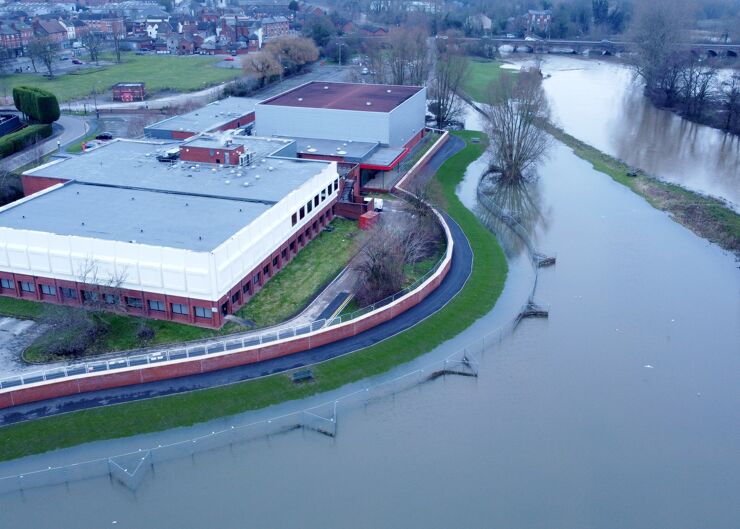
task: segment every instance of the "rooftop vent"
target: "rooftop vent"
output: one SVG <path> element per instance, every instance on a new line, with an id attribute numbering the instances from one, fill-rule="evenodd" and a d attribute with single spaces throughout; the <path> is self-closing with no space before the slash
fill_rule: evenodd
<path id="1" fill-rule="evenodd" d="M 299 102 L 302 102 L 303 100 L 303 98 L 301 97 L 299 97 L 297 98 Z"/>
<path id="2" fill-rule="evenodd" d="M 393 91 L 391 89 L 387 89 L 387 93 L 391 93 Z"/>
<path id="3" fill-rule="evenodd" d="M 231 183 L 230 180 L 225 180 L 224 183 L 225 184 L 227 185 Z"/>
<path id="4" fill-rule="evenodd" d="M 366 106 L 371 106 L 372 104 L 372 102 L 371 101 L 367 101 L 366 104 Z"/>
<path id="5" fill-rule="evenodd" d="M 347 152 L 343 150 L 339 150 L 337 153 L 340 155 L 346 155 L 347 153 Z"/>
<path id="6" fill-rule="evenodd" d="M 329 88 L 329 87 L 325 85 L 323 88 L 324 90 L 328 90 Z"/>
<path id="7" fill-rule="evenodd" d="M 317 152 L 317 149 L 315 148 L 310 147 L 306 150 L 308 151 L 306 152 L 313 153 Z"/>

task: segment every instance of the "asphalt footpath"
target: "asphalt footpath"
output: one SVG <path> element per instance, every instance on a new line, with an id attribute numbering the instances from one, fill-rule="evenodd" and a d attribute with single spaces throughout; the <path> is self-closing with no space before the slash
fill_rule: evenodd
<path id="1" fill-rule="evenodd" d="M 257 363 L 195 375 L 62 397 L 0 410 L 0 426 L 81 410 L 227 385 L 309 366 L 372 346 L 412 327 L 438 311 L 457 295 L 464 286 L 472 271 L 473 255 L 470 245 L 463 231 L 444 211 L 443 216 L 448 224 L 454 244 L 451 267 L 447 275 L 440 285 L 420 303 L 396 317 L 362 333 L 352 337 L 305 351 Z M 461 150 L 466 144 L 457 137 L 452 137 L 433 157 L 425 170 L 435 172 L 445 160 Z"/>

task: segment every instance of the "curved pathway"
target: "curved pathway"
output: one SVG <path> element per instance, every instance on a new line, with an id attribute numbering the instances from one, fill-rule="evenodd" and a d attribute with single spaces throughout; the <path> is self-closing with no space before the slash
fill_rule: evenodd
<path id="1" fill-rule="evenodd" d="M 455 245 L 450 270 L 440 285 L 420 303 L 396 317 L 365 332 L 349 338 L 305 351 L 253 364 L 190 376 L 81 394 L 17 406 L 0 411 L 0 426 L 79 410 L 232 384 L 322 362 L 366 348 L 391 337 L 412 327 L 441 309 L 461 291 L 472 271 L 473 252 L 463 230 L 446 214 L 442 213 L 448 225 Z M 458 138 L 452 137 L 442 149 L 430 160 L 429 165 L 435 170 L 448 158 L 462 149 L 465 144 Z"/>

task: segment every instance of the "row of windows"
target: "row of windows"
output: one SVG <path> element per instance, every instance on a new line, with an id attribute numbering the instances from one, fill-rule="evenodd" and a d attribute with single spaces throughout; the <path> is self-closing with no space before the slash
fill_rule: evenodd
<path id="1" fill-rule="evenodd" d="M 140 298 L 125 296 L 125 305 L 130 308 L 140 309 L 143 308 L 143 300 Z M 165 312 L 165 302 L 157 300 L 147 300 L 148 308 L 153 311 L 160 312 Z M 96 302 L 100 299 L 98 292 L 81 290 L 82 300 L 89 302 Z M 60 293 L 63 298 L 72 300 L 77 298 L 77 293 L 75 289 L 64 287 L 59 287 Z M 172 313 L 186 315 L 188 314 L 188 305 L 176 303 L 170 303 Z M 212 318 L 212 313 L 210 308 L 200 307 L 194 307 L 194 312 L 195 316 L 203 318 Z M 120 303 L 120 296 L 109 293 L 105 293 L 103 299 L 106 304 L 117 305 Z M 40 284 L 40 289 L 43 294 L 53 296 L 57 296 L 56 287 L 44 284 Z M 22 292 L 35 292 L 35 288 L 33 282 L 23 281 L 19 281 L 19 286 Z M 11 279 L 2 278 L 0 281 L 0 288 L 5 289 L 13 289 L 13 284 Z"/>
<path id="2" fill-rule="evenodd" d="M 332 194 L 332 189 L 337 192 L 339 184 L 339 180 L 335 179 L 333 183 L 328 185 L 326 189 L 322 189 L 321 193 L 316 195 L 316 196 L 297 212 L 292 214 L 291 221 L 293 226 L 297 225 L 298 220 L 302 220 L 309 213 L 329 196 Z"/>

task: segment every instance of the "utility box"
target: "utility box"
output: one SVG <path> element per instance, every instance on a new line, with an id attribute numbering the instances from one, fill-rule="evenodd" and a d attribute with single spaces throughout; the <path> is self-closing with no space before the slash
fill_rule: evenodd
<path id="1" fill-rule="evenodd" d="M 360 229 L 365 230 L 369 230 L 375 225 L 379 218 L 379 214 L 375 211 L 369 211 L 359 216 L 359 225 Z"/>

